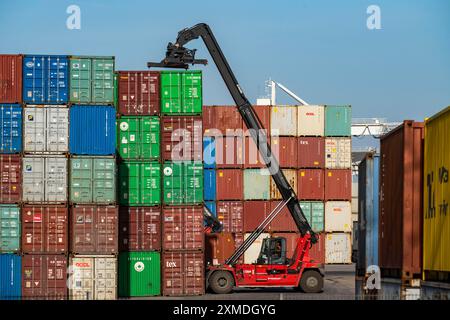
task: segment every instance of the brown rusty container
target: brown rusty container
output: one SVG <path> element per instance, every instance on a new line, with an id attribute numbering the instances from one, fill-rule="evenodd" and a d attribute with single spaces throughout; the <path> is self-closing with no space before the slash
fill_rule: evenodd
<path id="1" fill-rule="evenodd" d="M 52 205 L 40 206 L 24 205 L 22 209 L 22 252 L 36 254 L 59 254 L 68 252 L 68 209 L 64 206 Z"/>
<path id="2" fill-rule="evenodd" d="M 271 110 L 270 106 L 253 106 L 254 111 L 255 110 L 256 114 L 260 121 L 260 123 L 265 131 L 267 136 L 269 136 L 270 132 L 270 116 Z M 246 136 L 250 136 L 248 129 L 245 123 L 243 123 L 243 127 L 244 133 Z"/>
<path id="3" fill-rule="evenodd" d="M 160 111 L 160 73 L 153 71 L 118 71 L 118 105 L 119 113 L 123 115 L 158 115 Z"/>
<path id="4" fill-rule="evenodd" d="M 299 230 L 298 229 L 286 205 L 282 210 L 277 216 L 271 223 L 269 226 L 269 230 L 275 232 L 296 232 Z M 275 209 L 276 207 L 280 202 L 281 201 L 271 201 L 271 211 Z"/>
<path id="5" fill-rule="evenodd" d="M 149 207 L 129 207 L 121 206 L 119 209 L 119 251 L 159 251 L 161 248 L 161 209 L 159 206 Z"/>
<path id="6" fill-rule="evenodd" d="M 271 201 L 244 201 L 244 232 L 251 232 L 256 229 L 265 218 L 271 211 Z"/>
<path id="7" fill-rule="evenodd" d="M 232 105 L 227 106 L 214 106 L 215 114 L 215 129 L 219 130 L 220 133 L 225 136 L 242 135 L 243 122 L 241 117 L 238 111 L 236 106 Z"/>
<path id="8" fill-rule="evenodd" d="M 271 137 L 271 148 L 272 152 L 278 160 L 279 164 L 281 168 L 297 168 L 297 163 L 298 153 L 297 138 L 295 137 Z"/>
<path id="9" fill-rule="evenodd" d="M 42 300 L 52 299 L 59 300 L 65 300 L 67 297 L 67 257 L 64 255 L 41 255 L 34 254 L 30 255 L 24 255 L 22 259 L 22 299 L 25 300 L 31 299 Z"/>
<path id="10" fill-rule="evenodd" d="M 244 160 L 244 155 L 243 151 L 244 143 L 244 136 L 229 136 L 225 137 L 215 137 L 215 150 L 216 168 L 243 168 Z"/>
<path id="11" fill-rule="evenodd" d="M 325 164 L 325 142 L 324 138 L 320 137 L 298 137 L 298 160 L 297 164 L 298 168 L 324 168 Z"/>
<path id="12" fill-rule="evenodd" d="M 238 233 L 243 232 L 243 228 L 244 206 L 242 201 L 217 201 L 216 209 L 217 213 L 217 217 L 222 224 L 223 228 L 222 232 L 229 232 Z"/>
<path id="13" fill-rule="evenodd" d="M 203 149 L 202 116 L 164 116 L 162 119 L 162 154 L 164 160 L 177 161 L 187 161 L 191 160 L 198 161 L 202 160 Z"/>
<path id="14" fill-rule="evenodd" d="M 405 120 L 403 124 L 381 138 L 379 208 L 379 264 L 382 270 L 382 275 L 387 277 L 418 278 L 422 275 L 422 216 L 423 202 L 422 198 L 423 184 L 423 140 L 424 136 L 423 123 Z"/>
<path id="15" fill-rule="evenodd" d="M 205 259 L 207 265 L 219 265 L 224 264 L 226 260 L 233 254 L 236 248 L 235 240 L 233 234 L 229 232 L 220 232 L 222 233 L 206 234 L 205 237 Z"/>
<path id="16" fill-rule="evenodd" d="M 243 150 L 244 151 L 243 158 L 244 168 L 266 168 L 266 165 L 264 164 L 264 160 L 257 148 L 257 146 L 252 137 L 244 137 L 243 142 L 244 143 Z M 270 139 L 266 142 L 270 143 Z"/>
<path id="17" fill-rule="evenodd" d="M 162 244 L 163 250 L 204 250 L 203 206 L 191 206 L 183 205 L 181 206 L 167 206 L 163 208 L 163 220 L 162 224 L 163 236 Z"/>
<path id="18" fill-rule="evenodd" d="M 319 234 L 319 241 L 310 248 L 309 255 L 311 259 L 318 263 L 325 263 L 325 239 L 324 234 Z M 297 245 L 297 241 L 301 235 L 296 232 L 291 232 L 287 233 L 285 232 L 281 233 L 277 232 L 272 234 L 273 237 L 282 237 L 286 238 L 287 251 L 286 254 L 287 258 L 292 258 Z"/>
<path id="19" fill-rule="evenodd" d="M 325 169 L 325 200 L 342 200 L 351 201 L 352 196 L 351 192 L 352 184 L 352 174 L 351 169 Z"/>
<path id="20" fill-rule="evenodd" d="M 22 160 L 20 155 L 0 155 L 0 171 L 1 175 L 0 180 L 0 203 L 18 203 L 21 201 L 22 189 Z"/>
<path id="21" fill-rule="evenodd" d="M 22 103 L 22 55 L 6 55 L 0 54 L 0 103 Z"/>
<path id="22" fill-rule="evenodd" d="M 164 296 L 180 296 L 203 295 L 205 292 L 205 257 L 203 252 L 187 251 L 174 251 L 172 252 L 164 252 L 162 259 L 162 290 Z"/>
<path id="23" fill-rule="evenodd" d="M 293 169 L 282 169 L 283 173 L 288 181 L 293 190 L 297 190 L 297 184 L 298 174 L 297 170 Z M 270 199 L 273 200 L 281 200 L 282 196 L 274 180 L 275 179 L 270 179 Z"/>
<path id="24" fill-rule="evenodd" d="M 71 252 L 75 254 L 114 254 L 118 252 L 118 206 L 77 205 L 71 208 L 70 241 Z"/>
<path id="25" fill-rule="evenodd" d="M 324 183 L 324 170 L 320 169 L 300 169 L 298 172 L 298 177 L 297 181 L 298 189 L 297 195 L 300 200 L 323 200 L 325 191 Z"/>
<path id="26" fill-rule="evenodd" d="M 243 200 L 243 171 L 239 169 L 219 169 L 216 173 L 216 194 L 217 200 Z"/>
<path id="27" fill-rule="evenodd" d="M 213 136 L 215 135 L 215 131 L 211 129 L 215 129 L 216 126 L 215 121 L 215 108 L 212 106 L 205 106 L 205 104 L 202 108 L 202 119 L 203 135 L 206 136 Z"/>

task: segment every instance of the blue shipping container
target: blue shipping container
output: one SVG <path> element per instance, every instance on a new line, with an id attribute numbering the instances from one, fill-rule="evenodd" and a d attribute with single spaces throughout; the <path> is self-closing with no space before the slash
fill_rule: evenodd
<path id="1" fill-rule="evenodd" d="M 213 201 L 205 201 L 205 204 L 206 206 L 211 212 L 214 216 L 217 216 L 216 203 Z"/>
<path id="2" fill-rule="evenodd" d="M 71 154 L 80 155 L 115 155 L 116 136 L 115 123 L 115 111 L 114 107 L 106 106 L 75 105 L 70 108 L 70 123 L 69 146 L 69 150 Z"/>
<path id="3" fill-rule="evenodd" d="M 204 137 L 203 140 L 203 150 L 204 168 L 207 169 L 212 169 L 216 167 L 216 158 L 215 141 L 213 137 Z"/>
<path id="4" fill-rule="evenodd" d="M 20 299 L 21 295 L 21 280 L 22 268 L 21 264 L 22 260 L 21 256 L 13 254 L 0 254 L 0 300 L 7 300 Z"/>
<path id="5" fill-rule="evenodd" d="M 22 151 L 22 107 L 17 104 L 0 104 L 0 128 L 1 132 L 0 139 L 0 153 L 18 153 Z"/>
<path id="6" fill-rule="evenodd" d="M 69 61 L 67 56 L 45 55 L 25 55 L 23 59 L 23 101 L 26 103 L 34 103 L 38 104 L 42 103 L 55 104 L 68 102 L 68 65 Z"/>
<path id="7" fill-rule="evenodd" d="M 208 170 L 204 170 L 204 200 L 207 201 L 215 201 L 216 199 L 216 171 L 213 169 L 206 169 Z"/>

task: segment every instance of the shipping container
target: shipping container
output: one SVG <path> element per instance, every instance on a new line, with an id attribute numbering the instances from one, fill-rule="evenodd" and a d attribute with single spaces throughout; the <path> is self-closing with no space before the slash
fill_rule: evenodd
<path id="1" fill-rule="evenodd" d="M 325 264 L 350 264 L 351 262 L 352 249 L 351 234 L 349 233 L 327 233 L 325 241 Z"/>
<path id="2" fill-rule="evenodd" d="M 296 168 L 298 160 L 298 152 L 297 137 L 271 137 L 271 148 L 272 154 L 278 161 L 280 168 Z"/>
<path id="3" fill-rule="evenodd" d="M 298 190 L 297 194 L 299 199 L 304 200 L 323 200 L 324 198 L 325 187 L 324 186 L 325 181 L 324 176 L 324 170 L 320 169 L 300 169 L 298 172 L 298 181 L 297 179 Z"/>
<path id="4" fill-rule="evenodd" d="M 22 150 L 22 109 L 21 105 L 15 104 L 0 104 L 0 153 L 20 153 Z"/>
<path id="5" fill-rule="evenodd" d="M 69 149 L 71 154 L 84 155 L 114 155 L 116 146 L 115 111 L 114 107 L 107 106 L 77 105 L 70 106 L 70 120 Z"/>
<path id="6" fill-rule="evenodd" d="M 158 116 L 122 116 L 119 121 L 117 137 L 118 136 L 117 146 L 120 158 L 124 160 L 156 160 L 160 158 L 160 121 Z"/>
<path id="7" fill-rule="evenodd" d="M 272 232 L 297 232 L 298 229 L 287 206 L 286 205 L 270 224 L 268 228 Z M 282 201 L 271 201 L 270 211 L 266 212 L 266 216 L 276 208 L 276 206 Z M 308 221 L 309 219 L 308 215 L 307 217 Z M 303 208 L 302 206 L 302 209 L 304 212 Z M 305 213 L 306 216 L 306 212 Z"/>
<path id="8" fill-rule="evenodd" d="M 118 251 L 118 227 L 119 221 L 118 206 L 78 205 L 71 207 L 70 218 L 70 251 L 75 254 L 116 254 Z"/>
<path id="9" fill-rule="evenodd" d="M 203 135 L 206 136 L 217 136 L 217 131 L 215 130 L 216 126 L 215 113 L 215 108 L 212 106 L 203 106 L 202 109 L 202 115 Z"/>
<path id="10" fill-rule="evenodd" d="M 352 161 L 351 156 L 351 138 L 325 138 L 325 168 L 332 169 L 347 169 L 351 168 Z"/>
<path id="11" fill-rule="evenodd" d="M 297 168 L 325 168 L 325 151 L 324 138 L 320 137 L 298 137 L 298 147 Z"/>
<path id="12" fill-rule="evenodd" d="M 0 204 L 0 253 L 11 253 L 20 251 L 21 229 L 21 223 L 20 210 L 19 206 L 15 205 L 10 205 Z"/>
<path id="13" fill-rule="evenodd" d="M 201 116 L 180 116 L 174 117 L 166 116 L 162 118 L 162 154 L 164 160 L 181 161 L 201 161 L 202 159 L 203 148 L 202 143 L 203 138 L 202 135 L 202 120 Z"/>
<path id="14" fill-rule="evenodd" d="M 325 200 L 346 200 L 351 201 L 352 175 L 351 169 L 325 169 Z"/>
<path id="15" fill-rule="evenodd" d="M 257 238 L 247 250 L 245 251 L 244 256 L 243 262 L 246 264 L 255 264 L 259 256 L 263 240 L 263 239 L 267 238 L 271 238 L 269 233 L 261 233 Z M 246 240 L 250 235 L 250 233 L 246 233 L 244 236 L 244 240 Z"/>
<path id="16" fill-rule="evenodd" d="M 68 152 L 69 121 L 69 110 L 67 105 L 27 105 L 24 109 L 24 151 L 27 153 L 64 153 Z"/>
<path id="17" fill-rule="evenodd" d="M 217 196 L 217 200 L 243 200 L 244 191 L 243 180 L 243 170 L 237 169 L 219 169 L 216 173 L 216 179 L 217 183 L 216 188 Z"/>
<path id="18" fill-rule="evenodd" d="M 325 108 L 325 136 L 351 136 L 351 106 L 330 106 L 326 105 Z"/>
<path id="19" fill-rule="evenodd" d="M 118 89 L 115 87 L 118 91 L 118 105 L 117 105 L 120 114 L 125 115 L 158 115 L 160 112 L 160 73 L 152 71 L 118 71 Z"/>
<path id="20" fill-rule="evenodd" d="M 297 112 L 298 106 L 271 106 L 271 113 L 270 117 L 271 121 L 270 128 L 272 136 L 297 136 Z"/>
<path id="21" fill-rule="evenodd" d="M 222 232 L 220 233 L 205 234 L 205 259 L 206 265 L 220 265 L 224 264 L 227 259 L 231 257 L 234 252 L 236 248 L 235 240 L 233 234 L 229 232 Z"/>
<path id="22" fill-rule="evenodd" d="M 259 119 L 260 125 L 264 131 L 264 132 L 268 137 L 270 134 L 270 121 L 271 107 L 269 106 L 253 106 L 253 110 L 254 110 L 256 115 Z M 246 136 L 250 136 L 250 132 L 245 123 L 243 121 L 243 127 L 244 135 Z"/>
<path id="23" fill-rule="evenodd" d="M 321 233 L 319 234 L 318 235 L 318 242 L 311 247 L 309 253 L 310 258 L 317 262 L 318 263 L 324 264 L 325 262 L 325 233 Z"/>
<path id="24" fill-rule="evenodd" d="M 212 124 L 212 129 L 218 130 L 217 134 L 225 136 L 241 136 L 243 127 L 243 121 L 237 107 L 233 105 L 228 106 L 211 106 L 207 108 L 213 109 L 214 120 Z"/>
<path id="25" fill-rule="evenodd" d="M 21 268 L 22 262 L 22 258 L 20 255 L 12 254 L 0 254 L 0 300 L 17 300 L 21 298 L 22 279 L 22 272 Z"/>
<path id="26" fill-rule="evenodd" d="M 271 176 L 268 169 L 245 169 L 244 172 L 244 200 L 266 200 L 270 199 L 270 184 Z"/>
<path id="27" fill-rule="evenodd" d="M 247 142 L 246 151 L 248 154 L 249 142 L 256 148 L 256 146 L 253 141 L 249 137 L 245 138 L 242 136 L 228 136 L 226 137 L 215 137 L 214 141 L 214 145 L 216 154 L 215 159 L 217 169 L 218 168 L 242 168 L 244 164 L 244 157 L 248 160 L 248 155 L 244 155 L 244 143 Z M 249 165 L 247 160 L 246 165 Z M 256 159 L 260 158 L 255 157 Z"/>
<path id="28" fill-rule="evenodd" d="M 22 159 L 22 174 L 23 184 L 22 188 L 23 192 L 22 201 L 30 203 L 40 203 L 44 202 L 49 203 L 63 203 L 67 202 L 67 186 L 68 160 L 64 157 L 51 157 L 27 156 Z"/>
<path id="29" fill-rule="evenodd" d="M 157 206 L 147 207 L 130 207 L 120 206 L 119 211 L 119 251 L 144 251 L 161 250 L 161 240 L 162 236 L 161 231 L 161 226 L 162 218 L 161 207 Z"/>
<path id="30" fill-rule="evenodd" d="M 162 224 L 163 234 L 163 250 L 204 250 L 203 215 L 203 206 L 167 206 L 163 208 L 163 220 Z"/>
<path id="31" fill-rule="evenodd" d="M 0 103 L 22 103 L 22 65 L 23 55 L 12 55 L 0 54 Z"/>
<path id="32" fill-rule="evenodd" d="M 272 234 L 272 237 L 282 237 L 286 239 L 286 258 L 291 259 L 297 246 L 298 239 L 301 237 L 299 233 L 288 232 L 277 232 Z M 318 242 L 311 246 L 309 253 L 309 257 L 317 263 L 324 264 L 325 262 L 325 249 L 324 234 L 318 234 L 319 239 Z"/>
<path id="33" fill-rule="evenodd" d="M 72 300 L 115 300 L 117 297 L 117 258 L 113 256 L 79 255 L 70 257 L 69 268 L 70 271 L 68 279 L 69 285 L 69 298 Z"/>
<path id="34" fill-rule="evenodd" d="M 204 169 L 215 169 L 216 167 L 216 147 L 215 138 L 206 136 L 204 137 L 203 138 L 203 161 Z"/>
<path id="35" fill-rule="evenodd" d="M 352 220 L 351 205 L 350 201 L 326 201 L 325 204 L 325 232 L 351 232 L 353 224 Z"/>
<path id="36" fill-rule="evenodd" d="M 203 202 L 203 166 L 201 162 L 166 162 L 163 167 L 163 181 L 164 203 L 167 204 L 198 204 Z"/>
<path id="37" fill-rule="evenodd" d="M 119 164 L 119 201 L 121 205 L 130 206 L 157 205 L 161 204 L 161 164 L 157 162 L 127 161 Z"/>
<path id="38" fill-rule="evenodd" d="M 69 183 L 70 189 L 70 202 L 79 204 L 83 203 L 114 204 L 116 201 L 116 163 L 114 158 L 94 157 L 77 157 L 79 156 L 70 158 L 70 179 Z"/>
<path id="39" fill-rule="evenodd" d="M 161 114 L 201 114 L 202 110 L 202 72 L 198 70 L 192 70 L 188 71 L 161 71 Z"/>
<path id="40" fill-rule="evenodd" d="M 326 218 L 325 217 L 325 206 L 323 202 L 316 202 L 318 201 L 309 202 L 301 201 L 300 204 L 301 208 L 309 223 L 314 232 L 320 232 L 324 231 Z"/>
<path id="41" fill-rule="evenodd" d="M 423 198 L 423 124 L 411 121 L 405 121 L 404 123 L 381 138 L 380 145 L 380 163 L 379 220 L 379 263 L 383 277 L 404 278 L 421 277 L 422 267 L 422 256 Z"/>
<path id="42" fill-rule="evenodd" d="M 297 132 L 298 136 L 324 136 L 325 120 L 325 113 L 324 106 L 319 106 L 310 105 L 306 106 L 299 106 L 297 110 L 298 122 L 298 127 Z"/>
<path id="43" fill-rule="evenodd" d="M 217 217 L 217 211 L 216 202 L 214 201 L 205 201 L 204 204 L 207 208 L 213 215 L 213 216 Z"/>
<path id="44" fill-rule="evenodd" d="M 47 104 L 45 103 L 59 104 L 68 102 L 69 81 L 68 56 L 44 55 L 25 55 L 23 58 L 23 102 L 34 104 Z"/>
<path id="45" fill-rule="evenodd" d="M 22 159 L 20 155 L 0 155 L 0 171 L 1 175 L 0 182 L 0 203 L 20 203 L 22 196 Z"/>
<path id="46" fill-rule="evenodd" d="M 203 197 L 205 201 L 215 201 L 216 199 L 216 172 L 215 170 L 207 169 L 206 171 L 205 169 L 203 173 L 204 177 L 204 193 Z"/>
<path id="47" fill-rule="evenodd" d="M 243 228 L 245 232 L 250 232 L 255 230 L 266 217 L 270 214 L 271 210 L 271 201 L 244 201 L 243 220 Z"/>
<path id="48" fill-rule="evenodd" d="M 160 284 L 161 282 L 161 273 L 160 269 L 161 261 L 159 252 L 122 252 L 119 256 L 119 297 L 133 297 L 156 296 L 161 294 Z"/>
<path id="49" fill-rule="evenodd" d="M 217 201 L 217 217 L 221 223 L 223 228 L 222 229 L 223 232 L 227 232 L 238 233 L 243 232 L 244 206 L 243 201 Z"/>
<path id="50" fill-rule="evenodd" d="M 70 102 L 75 103 L 87 103 L 110 104 L 114 104 L 114 57 L 102 57 L 72 56 L 70 59 Z"/>
<path id="51" fill-rule="evenodd" d="M 35 254 L 31 255 L 24 255 L 22 259 L 22 299 L 25 300 L 33 299 L 40 300 L 65 300 L 67 297 L 67 257 L 63 255 L 42 255 Z"/>
<path id="52" fill-rule="evenodd" d="M 203 295 L 205 292 L 205 258 L 203 252 L 182 251 L 180 252 L 163 252 L 162 277 L 162 288 L 164 296 L 182 296 Z"/>
<path id="53" fill-rule="evenodd" d="M 114 72 L 113 75 L 114 96 L 114 102 L 113 104 L 117 110 L 119 107 L 119 77 L 118 72 Z"/>
<path id="54" fill-rule="evenodd" d="M 283 173 L 288 181 L 293 190 L 297 190 L 297 177 L 298 175 L 297 170 L 293 169 L 285 169 L 284 168 Z M 277 185 L 275 183 L 274 179 L 270 179 L 270 198 L 273 200 L 281 200 L 282 196 L 278 189 Z"/>
<path id="55" fill-rule="evenodd" d="M 265 162 L 263 157 L 257 147 L 257 145 L 254 141 L 252 137 L 244 137 L 242 141 L 243 141 L 244 145 L 243 149 L 244 153 L 243 158 L 244 168 L 266 168 Z M 260 146 L 264 143 L 258 137 L 258 142 Z M 266 142 L 270 144 L 270 138 Z M 228 149 L 226 153 L 229 153 Z M 239 144 L 238 147 L 239 149 Z"/>
<path id="56" fill-rule="evenodd" d="M 23 253 L 38 254 L 63 254 L 68 252 L 68 228 L 69 220 L 67 207 L 54 205 L 38 206 L 23 205 L 22 210 L 22 241 L 21 250 Z"/>

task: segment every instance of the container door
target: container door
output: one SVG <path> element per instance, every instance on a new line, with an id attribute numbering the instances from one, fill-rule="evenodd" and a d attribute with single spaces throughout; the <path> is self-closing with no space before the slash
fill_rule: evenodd
<path id="1" fill-rule="evenodd" d="M 92 201 L 96 203 L 114 203 L 116 199 L 115 185 L 116 165 L 114 159 L 102 158 L 93 158 L 93 197 Z"/>
<path id="2" fill-rule="evenodd" d="M 185 193 L 184 196 L 184 203 L 191 204 L 198 204 L 203 202 L 203 190 L 204 192 L 203 184 L 204 180 L 203 179 L 203 166 L 201 162 L 195 162 L 191 163 L 189 162 L 184 165 L 184 180 L 183 182 L 184 186 L 183 188 Z"/>
<path id="3" fill-rule="evenodd" d="M 141 170 L 140 187 L 140 199 L 141 203 L 151 205 L 161 204 L 161 165 L 156 162 L 151 162 L 140 166 Z"/>
<path id="4" fill-rule="evenodd" d="M 183 113 L 198 114 L 202 113 L 202 76 L 201 72 L 197 71 L 191 72 L 182 72 L 182 87 L 183 102 L 182 111 Z"/>
<path id="5" fill-rule="evenodd" d="M 183 199 L 183 167 L 181 163 L 170 162 L 164 164 L 163 172 L 164 176 L 164 204 L 182 204 L 184 200 Z"/>
<path id="6" fill-rule="evenodd" d="M 0 300 L 15 300 L 20 299 L 21 295 L 22 279 L 22 257 L 18 255 L 8 254 L 2 254 L 0 257 L 0 273 L 2 277 L 0 284 Z"/>
<path id="7" fill-rule="evenodd" d="M 244 171 L 244 200 L 266 200 L 270 199 L 270 181 L 271 177 L 267 169 L 248 169 Z"/>
<path id="8" fill-rule="evenodd" d="M 92 158 L 70 158 L 71 165 L 70 180 L 70 201 L 73 203 L 91 203 L 93 196 L 93 187 L 92 176 L 93 162 Z"/>
<path id="9" fill-rule="evenodd" d="M 67 57 L 63 56 L 49 56 L 45 67 L 46 71 L 45 91 L 46 101 L 53 103 L 62 103 L 68 101 L 68 61 Z"/>
<path id="10" fill-rule="evenodd" d="M 176 114 L 182 112 L 182 87 L 181 72 L 161 72 L 161 112 L 164 114 Z"/>
<path id="11" fill-rule="evenodd" d="M 351 136 L 351 108 L 348 106 L 325 106 L 325 136 Z"/>
<path id="12" fill-rule="evenodd" d="M 45 116 L 45 107 L 25 107 L 24 110 L 24 148 L 25 152 L 41 152 L 46 151 L 45 138 L 46 129 Z"/>
<path id="13" fill-rule="evenodd" d="M 207 201 L 215 201 L 216 199 L 216 171 L 214 170 L 204 170 L 204 200 Z"/>
<path id="14" fill-rule="evenodd" d="M 216 158 L 215 139 L 212 137 L 204 137 L 203 140 L 203 150 L 204 168 L 207 169 L 214 169 L 216 166 Z"/>
<path id="15" fill-rule="evenodd" d="M 69 280 L 71 284 L 71 288 L 69 290 L 70 300 L 94 300 L 94 258 L 88 258 L 84 257 L 82 258 L 71 258 L 71 265 L 73 274 L 69 276 Z"/>
<path id="16" fill-rule="evenodd" d="M 41 56 L 25 56 L 23 60 L 23 98 L 24 102 L 31 103 L 45 103 L 44 90 L 44 86 L 45 78 L 44 73 L 45 57 Z"/>
<path id="17" fill-rule="evenodd" d="M 314 232 L 320 232 L 324 231 L 324 203 L 322 202 L 311 202 L 311 226 Z"/>
<path id="18" fill-rule="evenodd" d="M 16 153 L 22 151 L 22 107 L 19 105 L 0 105 L 0 152 L 5 153 Z"/>
<path id="19" fill-rule="evenodd" d="M 120 274 L 119 280 L 123 276 L 125 281 L 120 281 L 119 290 L 121 296 L 131 297 L 140 296 L 151 296 L 160 295 L 160 254 L 157 252 L 131 252 L 127 253 L 122 253 L 120 256 L 119 266 Z"/>
<path id="20" fill-rule="evenodd" d="M 0 205 L 0 252 L 14 252 L 20 250 L 20 236 L 21 232 L 20 215 L 20 211 L 17 206 L 5 205 Z"/>
<path id="21" fill-rule="evenodd" d="M 94 58 L 92 61 L 93 68 L 93 72 L 92 81 L 93 81 L 92 88 L 93 92 L 92 93 L 93 102 L 99 103 L 112 104 L 114 101 L 114 59 L 100 59 Z"/>
<path id="22" fill-rule="evenodd" d="M 140 119 L 139 131 L 140 131 L 139 137 L 140 143 L 140 158 L 145 159 L 154 159 L 156 160 L 160 158 L 160 121 L 158 117 L 144 117 Z"/>
<path id="23" fill-rule="evenodd" d="M 325 123 L 324 110 L 324 106 L 301 106 L 297 108 L 298 122 L 298 128 L 297 132 L 298 136 L 324 136 L 324 127 Z"/>
<path id="24" fill-rule="evenodd" d="M 117 285 L 116 281 L 117 273 L 117 259 L 110 257 L 95 257 L 95 272 L 94 270 L 95 278 L 95 287 L 94 300 L 115 300 L 117 297 L 116 290 L 117 292 Z"/>
<path id="25" fill-rule="evenodd" d="M 76 103 L 88 103 L 92 101 L 91 96 L 92 67 L 92 63 L 91 59 L 87 58 L 70 58 L 70 101 Z"/>
<path id="26" fill-rule="evenodd" d="M 46 151 L 57 153 L 63 153 L 68 152 L 69 121 L 69 109 L 65 106 L 55 106 L 57 107 L 48 106 L 45 111 L 46 111 Z"/>
<path id="27" fill-rule="evenodd" d="M 53 202 L 67 202 L 67 158 L 47 158 L 45 162 L 45 197 L 46 201 Z"/>
<path id="28" fill-rule="evenodd" d="M 139 125 L 138 118 L 134 117 L 122 117 L 120 120 L 118 137 L 119 139 L 118 146 L 119 144 L 119 154 L 122 159 L 139 159 L 139 145 L 140 141 L 139 132 Z"/>
<path id="29" fill-rule="evenodd" d="M 41 202 L 45 201 L 44 192 L 44 175 L 45 177 L 44 168 L 44 158 L 32 157 L 24 157 L 23 160 L 23 200 L 30 202 Z"/>

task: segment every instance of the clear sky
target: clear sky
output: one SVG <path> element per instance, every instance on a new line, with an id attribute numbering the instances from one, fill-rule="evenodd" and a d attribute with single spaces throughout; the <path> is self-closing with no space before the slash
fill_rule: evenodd
<path id="1" fill-rule="evenodd" d="M 423 119 L 450 104 L 450 0 L 279 0 L 275 1 L 239 0 L 216 1 L 210 0 L 173 0 L 169 1 L 119 0 L 98 1 L 90 0 L 0 0 L 0 53 L 34 53 L 100 55 L 115 55 L 118 70 L 145 70 L 147 61 L 160 61 L 168 41 L 173 41 L 180 29 L 202 22 L 210 24 L 235 74 L 251 102 L 264 93 L 264 81 L 270 77 L 284 84 L 311 104 L 352 104 L 354 117 L 385 117 L 393 121 L 405 119 Z M 232 101 L 211 59 L 211 65 L 199 68 L 204 70 L 204 104 L 230 104 Z M 67 8 L 72 3 L 81 8 L 81 30 L 70 30 L 66 28 Z M 373 3 L 381 8 L 381 30 L 368 30 L 366 8 Z M 210 58 L 200 40 L 189 44 L 191 48 L 198 48 L 198 58 Z M 294 103 L 290 99 L 280 94 L 279 103 Z"/>

